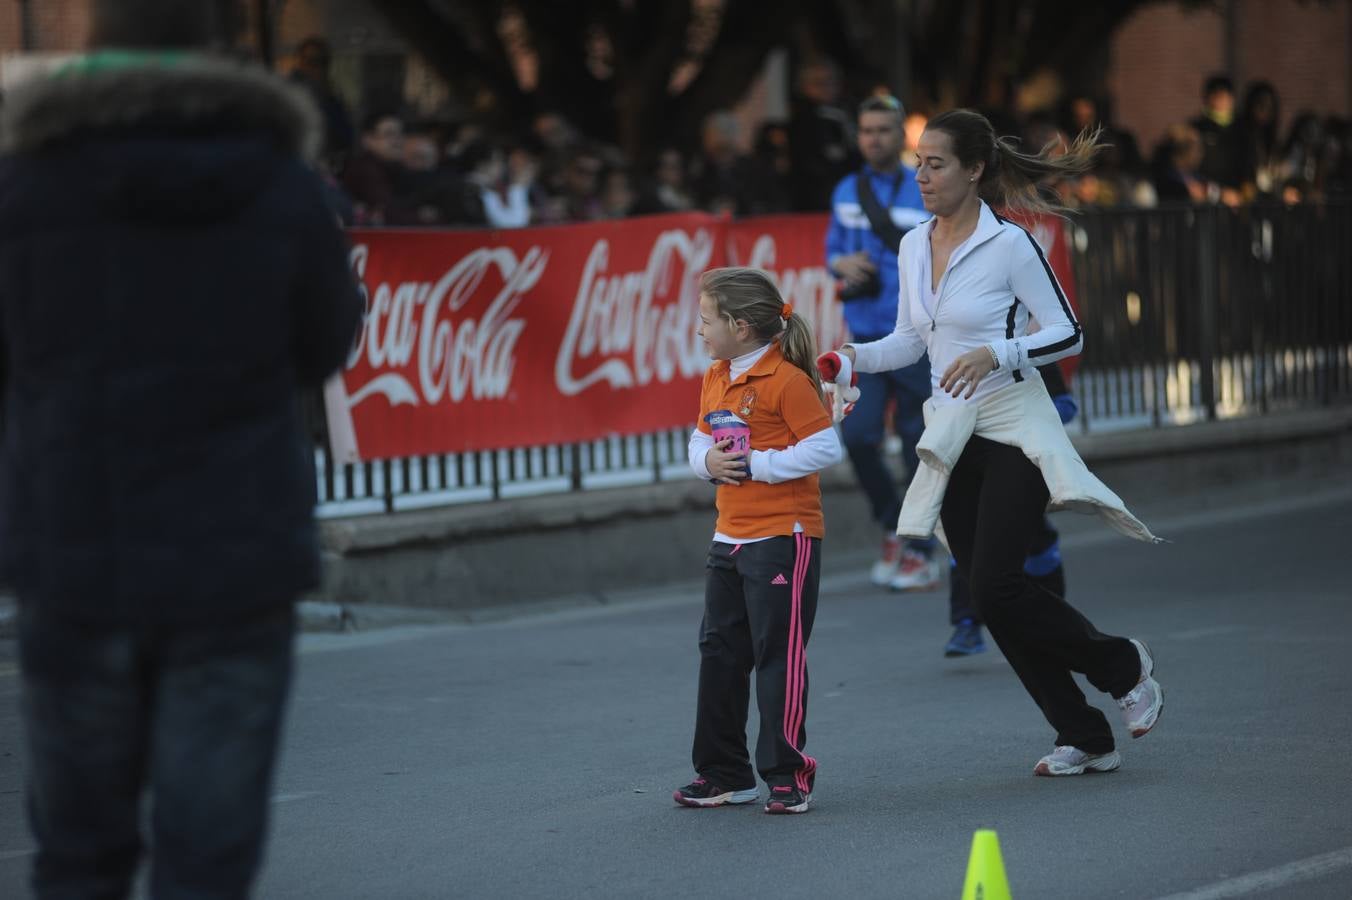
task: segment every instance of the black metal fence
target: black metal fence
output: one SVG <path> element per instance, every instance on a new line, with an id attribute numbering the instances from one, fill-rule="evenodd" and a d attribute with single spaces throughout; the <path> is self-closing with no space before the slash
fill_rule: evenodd
<path id="1" fill-rule="evenodd" d="M 1327 405 L 1352 396 L 1352 204 L 1254 206 L 1233 210 L 1220 207 L 1093 211 L 1075 217 L 1066 223 L 1086 344 L 1074 386 L 1081 408 L 1079 429 L 1090 432 L 1139 427 L 1161 427 L 1210 419 L 1260 415 L 1271 410 Z M 322 516 L 373 513 L 691 477 L 685 458 L 687 428 L 577 444 L 427 456 L 343 466 L 332 465 L 324 440 L 316 451 Z"/>
<path id="2" fill-rule="evenodd" d="M 1080 426 L 1083 430 L 1258 415 L 1274 409 L 1328 404 L 1352 391 L 1352 204 L 1104 211 L 1078 217 L 1071 222 L 1072 252 L 1086 341 L 1076 390 L 1084 412 Z"/>

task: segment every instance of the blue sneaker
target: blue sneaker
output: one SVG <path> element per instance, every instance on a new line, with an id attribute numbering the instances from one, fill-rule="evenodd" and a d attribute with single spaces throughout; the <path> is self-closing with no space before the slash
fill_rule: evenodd
<path id="1" fill-rule="evenodd" d="M 955 657 L 972 655 L 984 652 L 986 648 L 982 634 L 982 626 L 969 619 L 963 619 L 958 625 L 946 646 L 944 653 L 945 657 Z"/>

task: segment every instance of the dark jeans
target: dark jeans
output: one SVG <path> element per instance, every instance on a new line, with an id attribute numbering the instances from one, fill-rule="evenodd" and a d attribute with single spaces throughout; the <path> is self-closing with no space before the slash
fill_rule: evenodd
<path id="1" fill-rule="evenodd" d="M 746 744 L 746 730 L 750 693 L 750 674 L 755 670 L 760 729 L 756 750 L 756 768 L 769 786 L 793 784 L 805 792 L 812 790 L 817 762 L 805 753 L 808 680 L 805 650 L 815 618 L 820 567 L 820 540 L 800 533 L 742 545 L 713 542 L 709 553 L 704 615 L 699 638 L 701 661 L 692 761 L 696 771 L 717 785 L 734 791 L 756 786 Z"/>
<path id="2" fill-rule="evenodd" d="M 1140 674 L 1140 658 L 1128 639 L 1101 634 L 1091 622 L 1059 596 L 1037 585 L 1024 571 L 1024 563 L 1048 502 L 1048 492 L 1040 472 L 1019 449 L 974 436 L 968 443 L 948 483 L 941 512 L 944 529 L 961 574 L 967 578 L 979 614 L 1027 690 L 1057 732 L 1056 744 L 1073 746 L 1090 753 L 1105 753 L 1114 748 L 1112 731 L 1103 713 L 1088 704 L 1071 673 L 1082 672 L 1095 688 L 1118 698 L 1135 686 Z"/>
<path id="3" fill-rule="evenodd" d="M 888 401 L 895 398 L 894 427 L 902 442 L 903 458 L 909 474 L 914 474 L 919 464 L 915 447 L 924 429 L 922 406 L 932 393 L 928 356 L 924 358 L 907 368 L 881 373 L 859 373 L 860 397 L 853 410 L 841 423 L 841 436 L 861 488 L 868 498 L 873 516 L 887 533 L 894 532 L 901 506 L 901 497 L 891 471 L 887 468 L 883 456 L 884 423 Z M 933 546 L 928 542 L 918 542 L 925 547 Z"/>
<path id="4" fill-rule="evenodd" d="M 37 898 L 120 898 L 128 895 L 141 853 L 140 803 L 147 788 L 151 796 L 151 895 L 156 898 L 245 898 L 260 861 L 269 804 L 269 787 L 292 670 L 295 618 L 290 606 L 249 621 L 207 628 L 146 629 L 92 626 L 69 622 L 21 604 L 19 634 L 28 761 L 28 810 L 38 849 L 31 882 Z"/>
<path id="5" fill-rule="evenodd" d="M 968 619 L 978 625 L 984 624 L 974 602 L 966 579 L 954 565 L 950 577 L 950 624 L 955 626 Z M 1043 574 L 1031 574 L 1026 563 L 1025 572 L 1034 583 L 1063 599 L 1067 597 L 1064 568 L 1059 564 Z M 1046 552 L 1058 542 L 1059 535 L 1045 514 L 1041 520 L 1041 527 L 1031 536 L 1028 556 L 1033 557 Z"/>

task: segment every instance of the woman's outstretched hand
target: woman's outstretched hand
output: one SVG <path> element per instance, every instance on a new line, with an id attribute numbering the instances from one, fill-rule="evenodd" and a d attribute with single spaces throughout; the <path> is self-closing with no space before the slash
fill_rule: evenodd
<path id="1" fill-rule="evenodd" d="M 857 379 L 853 371 L 853 348 L 844 347 L 840 350 L 824 353 L 817 357 L 816 363 L 819 375 L 823 383 L 829 384 L 833 383 L 847 386 L 856 383 Z"/>
<path id="2" fill-rule="evenodd" d="M 961 396 L 966 400 L 972 396 L 981 380 L 994 369 L 994 360 L 990 350 L 985 347 L 980 347 L 963 354 L 953 361 L 945 371 L 940 381 L 940 388 L 954 396 Z"/>

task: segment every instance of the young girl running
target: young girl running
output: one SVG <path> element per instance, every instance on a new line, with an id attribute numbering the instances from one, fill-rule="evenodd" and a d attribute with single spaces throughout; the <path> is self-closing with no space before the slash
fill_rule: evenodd
<path id="1" fill-rule="evenodd" d="M 844 458 L 817 376 L 815 343 L 808 323 L 784 302 L 766 272 L 748 268 L 724 268 L 707 271 L 700 281 L 700 334 L 715 361 L 704 377 L 698 425 L 689 442 L 689 461 L 697 475 L 717 484 L 718 523 L 708 558 L 705 606 L 699 641 L 701 658 L 693 755 L 696 780 L 674 792 L 674 800 L 685 807 L 707 807 L 755 802 L 759 796 L 745 738 L 752 669 L 760 715 L 755 767 L 769 788 L 766 813 L 803 813 L 809 809 L 817 761 L 804 753 L 807 680 L 805 653 L 815 614 L 824 528 L 817 472 Z"/>

